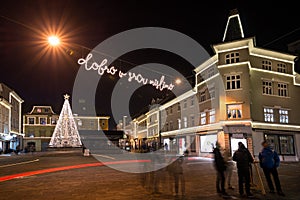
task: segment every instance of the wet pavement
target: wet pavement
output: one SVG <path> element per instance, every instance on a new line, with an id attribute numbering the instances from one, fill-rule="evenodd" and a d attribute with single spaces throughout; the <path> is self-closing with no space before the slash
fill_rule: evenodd
<path id="1" fill-rule="evenodd" d="M 52 152 L 44 152 L 31 154 L 13 155 L 10 156 L 6 155 L 0 155 L 0 200 L 12 199 L 33 200 L 39 199 L 48 200 L 66 200 L 70 199 L 79 200 L 83 199 L 94 200 L 106 199 L 111 200 L 161 199 L 165 200 L 170 199 L 186 199 L 190 200 L 209 199 L 216 200 L 225 198 L 218 195 L 215 189 L 215 182 L 216 176 L 211 159 L 194 157 L 186 157 L 184 170 L 185 188 L 185 193 L 183 197 L 180 191 L 178 196 L 175 195 L 174 186 L 174 179 L 168 172 L 167 167 L 154 172 L 144 173 L 131 173 L 119 171 L 113 168 L 103 165 L 93 156 L 83 156 L 82 151 L 56 151 Z M 282 199 L 291 200 L 296 200 L 300 199 L 299 181 L 300 179 L 300 162 L 291 162 L 287 163 L 283 162 L 278 170 L 283 190 L 286 196 L 282 197 L 275 194 L 269 194 L 265 179 L 262 173 L 261 169 L 257 168 L 261 176 L 266 192 L 263 196 L 263 191 L 259 185 L 259 177 L 256 171 L 255 165 L 253 165 L 253 176 L 252 191 L 255 197 L 251 199 L 276 200 Z M 248 199 L 245 197 L 240 197 L 237 190 L 237 174 L 235 169 L 232 178 L 232 185 L 236 188 L 232 190 L 226 189 L 229 196 L 225 199 Z M 68 168 L 68 166 L 73 166 L 73 168 Z M 128 166 L 131 167 L 129 162 Z"/>

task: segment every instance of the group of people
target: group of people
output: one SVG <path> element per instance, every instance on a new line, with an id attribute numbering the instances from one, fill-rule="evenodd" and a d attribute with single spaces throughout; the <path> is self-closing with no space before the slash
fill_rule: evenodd
<path id="1" fill-rule="evenodd" d="M 236 163 L 238 178 L 238 188 L 240 196 L 244 196 L 244 190 L 248 198 L 252 198 L 254 197 L 250 189 L 252 169 L 252 164 L 254 160 L 252 155 L 242 142 L 238 142 L 238 150 L 235 151 L 232 157 L 232 161 L 235 161 Z M 271 193 L 275 193 L 274 186 L 272 181 L 271 176 L 272 175 L 278 195 L 285 196 L 285 195 L 282 191 L 277 169 L 279 167 L 280 161 L 279 157 L 276 151 L 272 150 L 269 145 L 267 141 L 263 141 L 262 144 L 263 148 L 259 155 L 259 164 L 263 171 L 269 188 Z M 230 154 L 227 150 L 222 155 L 220 145 L 217 141 L 215 149 L 213 150 L 214 156 L 214 165 L 217 172 L 216 187 L 217 193 L 221 194 L 224 196 L 229 196 L 225 189 L 225 181 L 227 181 L 228 189 L 234 189 L 231 184 L 231 177 L 234 165 L 232 163 L 229 158 Z"/>

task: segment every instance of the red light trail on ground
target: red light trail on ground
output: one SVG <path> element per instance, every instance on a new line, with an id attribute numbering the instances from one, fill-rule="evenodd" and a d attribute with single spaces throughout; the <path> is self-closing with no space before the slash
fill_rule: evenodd
<path id="1" fill-rule="evenodd" d="M 0 177 L 0 182 L 2 182 L 14 179 L 26 177 L 36 175 L 47 173 L 55 172 L 60 171 L 75 169 L 90 167 L 103 166 L 107 165 L 120 164 L 124 164 L 144 162 L 152 162 L 149 160 L 125 160 L 121 161 L 117 161 L 105 162 L 101 163 L 99 162 L 95 163 L 81 164 L 77 165 L 67 166 L 52 168 L 44 169 L 40 170 L 32 171 L 21 173 L 9 175 L 4 176 Z"/>

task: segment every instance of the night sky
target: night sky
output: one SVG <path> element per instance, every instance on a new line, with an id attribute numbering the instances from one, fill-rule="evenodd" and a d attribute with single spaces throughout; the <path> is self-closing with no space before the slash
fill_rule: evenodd
<path id="1" fill-rule="evenodd" d="M 116 1 L 54 0 L 25 0 L 19 1 L 12 0 L 1 2 L 0 13 L 0 55 L 1 65 L 0 81 L 16 91 L 24 101 L 23 106 L 23 112 L 26 113 L 30 111 L 33 105 L 51 105 L 55 112 L 59 114 L 64 100 L 63 95 L 67 93 L 72 96 L 73 85 L 79 65 L 77 63 L 78 58 L 86 56 L 90 50 L 106 39 L 123 31 L 141 27 L 162 27 L 178 31 L 194 39 L 200 44 L 212 55 L 213 53 L 211 45 L 221 43 L 230 9 L 238 8 L 243 26 L 245 37 L 256 37 L 256 43 L 258 47 L 285 52 L 287 52 L 287 44 L 300 39 L 299 7 L 293 3 L 266 1 L 262 6 L 260 1 L 169 1 L 165 0 L 155 1 Z M 165 64 L 177 70 L 187 77 L 192 77 L 193 67 L 183 59 L 170 53 L 157 50 L 138 50 L 122 56 L 116 62 L 124 69 L 131 69 L 135 65 L 153 62 Z M 164 98 L 170 95 L 166 92 L 158 92 L 148 86 L 134 93 L 130 107 L 130 111 L 133 115 L 143 110 L 150 102 L 152 98 Z M 111 92 L 115 83 L 114 77 L 105 76 L 99 85 L 102 89 L 100 94 L 96 94 L 97 110 L 98 115 L 110 115 L 110 102 Z M 59 51 L 47 48 L 45 41 L 46 33 L 51 30 L 61 34 L 65 46 Z M 74 45 L 78 43 L 81 47 Z M 114 124 L 113 119 L 110 124 Z"/>

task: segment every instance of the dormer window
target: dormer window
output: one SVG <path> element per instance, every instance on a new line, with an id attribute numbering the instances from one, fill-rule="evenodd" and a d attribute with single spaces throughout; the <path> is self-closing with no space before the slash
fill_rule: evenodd
<path id="1" fill-rule="evenodd" d="M 263 60 L 262 63 L 262 69 L 267 70 L 273 71 L 272 70 L 272 62 L 268 60 Z"/>
<path id="2" fill-rule="evenodd" d="M 226 64 L 230 64 L 239 62 L 239 52 L 233 52 L 225 55 L 225 60 Z"/>
<path id="3" fill-rule="evenodd" d="M 278 63 L 277 66 L 277 71 L 282 73 L 286 73 L 286 65 L 283 63 Z"/>

